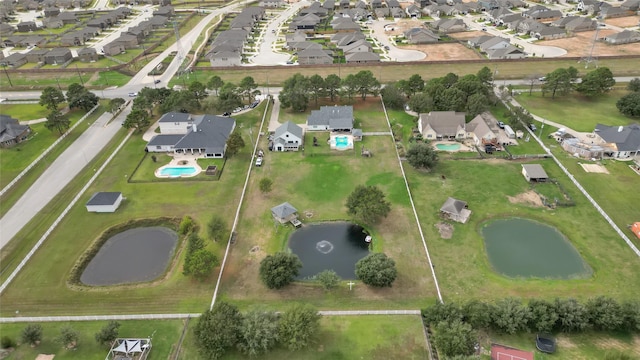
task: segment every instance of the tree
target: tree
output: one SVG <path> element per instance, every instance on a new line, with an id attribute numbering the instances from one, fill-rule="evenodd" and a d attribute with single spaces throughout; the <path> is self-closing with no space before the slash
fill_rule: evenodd
<path id="1" fill-rule="evenodd" d="M 611 90 L 611 89 L 616 83 L 612 73 L 608 67 L 600 67 L 588 73 L 583 77 L 581 82 L 576 87 L 577 91 L 591 97 L 605 93 Z"/>
<path id="2" fill-rule="evenodd" d="M 398 82 L 398 87 L 405 93 L 407 97 L 411 98 L 415 94 L 423 90 L 425 85 L 424 81 L 419 74 L 414 74 L 407 80 L 402 80 Z"/>
<path id="3" fill-rule="evenodd" d="M 626 95 L 621 98 L 616 102 L 616 106 L 621 113 L 627 116 L 632 117 L 640 117 L 640 92 L 633 92 Z"/>
<path id="4" fill-rule="evenodd" d="M 309 79 L 298 73 L 284 81 L 283 88 L 279 95 L 279 99 L 283 108 L 287 108 L 291 107 L 293 111 L 305 111 L 308 105 L 310 88 Z"/>
<path id="5" fill-rule="evenodd" d="M 86 90 L 74 98 L 70 99 L 68 103 L 70 108 L 79 108 L 85 111 L 89 111 L 98 104 L 99 98 L 93 93 L 85 89 Z"/>
<path id="6" fill-rule="evenodd" d="M 214 360 L 223 356 L 227 350 L 236 346 L 240 336 L 240 325 L 242 322 L 242 317 L 237 307 L 222 301 L 216 303 L 211 310 L 205 311 L 199 318 L 194 330 L 195 337 L 195 341 L 203 358 Z"/>
<path id="7" fill-rule="evenodd" d="M 298 276 L 302 263 L 296 254 L 282 252 L 278 252 L 272 255 L 269 255 L 262 260 L 260 264 L 259 274 L 262 281 L 269 289 L 280 289 L 293 281 Z"/>
<path id="8" fill-rule="evenodd" d="M 555 328 L 558 317 L 554 304 L 545 300 L 534 299 L 530 300 L 528 305 L 530 310 L 531 316 L 529 323 L 530 329 L 537 332 L 550 332 Z"/>
<path id="9" fill-rule="evenodd" d="M 489 100 L 484 94 L 480 93 L 476 93 L 471 95 L 467 98 L 466 109 L 466 114 L 469 118 L 473 118 L 478 115 L 488 110 L 489 106 Z"/>
<path id="10" fill-rule="evenodd" d="M 262 178 L 259 183 L 259 185 L 260 191 L 264 194 L 268 193 L 272 190 L 272 186 L 273 182 L 270 178 Z"/>
<path id="11" fill-rule="evenodd" d="M 167 112 L 176 111 L 186 113 L 197 112 L 200 108 L 200 103 L 191 90 L 183 90 L 179 91 L 172 91 L 170 95 L 161 103 L 159 107 L 161 111 L 165 113 Z"/>
<path id="12" fill-rule="evenodd" d="M 460 307 L 454 302 L 450 302 L 444 303 L 437 301 L 434 305 L 424 309 L 421 311 L 423 319 L 423 321 L 427 324 L 435 326 L 441 322 L 449 322 L 462 321 L 464 315 Z"/>
<path id="13" fill-rule="evenodd" d="M 253 310 L 245 314 L 240 325 L 238 347 L 240 351 L 249 356 L 257 356 L 267 352 L 274 347 L 278 340 L 279 319 L 277 314 L 271 311 Z"/>
<path id="14" fill-rule="evenodd" d="M 558 320 L 556 324 L 556 329 L 565 332 L 584 331 L 588 326 L 588 319 L 586 310 L 583 305 L 576 300 L 571 298 L 567 299 L 561 299 L 557 298 L 554 302 L 555 311 L 558 315 Z"/>
<path id="15" fill-rule="evenodd" d="M 447 358 L 459 355 L 471 355 L 474 351 L 474 347 L 476 343 L 476 335 L 471 326 L 458 320 L 451 322 L 441 322 L 436 325 L 434 330 L 434 341 L 439 353 L 445 355 Z"/>
<path id="16" fill-rule="evenodd" d="M 370 186 L 358 185 L 355 189 L 349 196 L 346 203 L 347 209 L 347 213 L 357 220 L 365 224 L 371 224 L 375 223 L 381 218 L 387 216 L 391 209 L 389 202 L 385 200 L 385 195 L 377 186 Z"/>
<path id="17" fill-rule="evenodd" d="M 37 345 L 41 342 L 43 330 L 41 325 L 37 324 L 29 324 L 22 330 L 21 335 L 21 339 L 23 343 L 26 343 L 33 347 Z"/>
<path id="18" fill-rule="evenodd" d="M 220 111 L 225 112 L 230 112 L 234 109 L 242 105 L 242 100 L 235 85 L 231 83 L 225 83 L 221 88 L 219 93 L 217 102 L 216 106 Z"/>
<path id="19" fill-rule="evenodd" d="M 190 275 L 199 280 L 202 280 L 206 278 L 210 275 L 213 268 L 219 264 L 218 258 L 210 251 L 205 249 L 201 249 L 196 251 L 191 254 L 185 259 L 185 263 L 183 269 L 183 275 Z"/>
<path id="20" fill-rule="evenodd" d="M 39 104 L 45 107 L 49 110 L 56 110 L 59 104 L 64 102 L 65 100 L 64 94 L 60 90 L 53 87 L 46 87 L 42 92 L 40 98 Z"/>
<path id="21" fill-rule="evenodd" d="M 374 77 L 373 73 L 369 70 L 362 70 L 355 75 L 353 79 L 355 82 L 355 87 L 357 91 L 360 95 L 363 101 L 368 94 L 375 96 L 379 93 L 380 85 L 379 81 Z"/>
<path id="22" fill-rule="evenodd" d="M 227 236 L 227 227 L 226 223 L 220 215 L 214 214 L 210 220 L 207 225 L 207 229 L 209 237 L 215 241 L 224 240 Z"/>
<path id="23" fill-rule="evenodd" d="M 96 342 L 102 346 L 111 346 L 118 337 L 120 323 L 116 321 L 111 321 L 100 329 L 101 330 L 94 335 Z"/>
<path id="24" fill-rule="evenodd" d="M 320 75 L 316 74 L 310 77 L 308 82 L 309 84 L 310 89 L 310 93 L 314 100 L 316 105 L 318 104 L 318 99 L 319 97 L 324 95 L 325 80 L 324 82 L 324 80 Z"/>
<path id="25" fill-rule="evenodd" d="M 115 115 L 125 103 L 126 101 L 122 98 L 114 98 L 109 101 L 108 108 L 108 110 L 110 113 Z"/>
<path id="26" fill-rule="evenodd" d="M 405 101 L 405 97 L 403 96 L 401 92 L 398 88 L 396 84 L 389 84 L 383 88 L 380 92 L 382 98 L 386 107 L 390 109 L 401 110 L 404 108 Z"/>
<path id="27" fill-rule="evenodd" d="M 552 96 L 552 100 L 556 94 L 561 95 L 565 95 L 570 93 L 574 88 L 574 84 L 577 79 L 577 70 L 573 67 L 566 68 L 559 68 L 548 74 L 547 74 L 545 82 L 542 86 L 542 92 L 543 96 L 547 93 L 551 92 Z"/>
<path id="28" fill-rule="evenodd" d="M 624 317 L 621 306 L 615 299 L 604 296 L 599 296 L 597 297 L 588 299 L 584 306 L 589 319 L 589 323 L 597 330 L 610 331 L 616 331 L 621 329 L 624 321 Z"/>
<path id="29" fill-rule="evenodd" d="M 499 331 L 508 334 L 515 334 L 516 332 L 526 330 L 530 316 L 530 310 L 528 306 L 522 304 L 521 300 L 509 297 L 496 301 L 492 314 L 492 323 L 494 328 Z"/>
<path id="30" fill-rule="evenodd" d="M 250 101 L 251 96 L 255 89 L 257 89 L 257 85 L 254 80 L 252 76 L 245 76 L 241 81 L 239 85 L 239 89 L 243 98 L 246 97 L 248 101 L 249 99 Z"/>
<path id="31" fill-rule="evenodd" d="M 211 89 L 216 91 L 216 96 L 218 95 L 218 91 L 224 84 L 224 82 L 219 76 L 215 75 L 211 77 L 207 83 L 207 88 Z"/>
<path id="32" fill-rule="evenodd" d="M 137 109 L 133 109 L 127 116 L 122 126 L 128 129 L 134 128 L 138 131 L 141 131 L 147 128 L 150 124 L 149 113 L 143 110 Z"/>
<path id="33" fill-rule="evenodd" d="M 205 248 L 205 244 L 203 239 L 195 232 L 191 232 L 188 237 L 187 240 L 186 257 L 189 257 L 191 253 L 192 254 L 200 250 Z"/>
<path id="34" fill-rule="evenodd" d="M 628 90 L 634 92 L 640 92 L 640 78 L 633 78 L 629 83 L 627 87 Z"/>
<path id="35" fill-rule="evenodd" d="M 316 280 L 318 280 L 326 291 L 337 287 L 340 281 L 340 278 L 335 271 L 331 270 L 324 270 L 316 275 Z"/>
<path id="36" fill-rule="evenodd" d="M 388 257 L 383 253 L 374 253 L 360 260 L 356 264 L 356 269 L 355 271 L 357 278 L 367 285 L 378 287 L 391 287 L 397 276 L 397 271 L 394 260 Z"/>
<path id="37" fill-rule="evenodd" d="M 79 338 L 79 333 L 69 326 L 66 326 L 60 329 L 60 335 L 56 339 L 57 342 L 61 344 L 64 348 L 69 349 L 75 349 Z"/>
<path id="38" fill-rule="evenodd" d="M 623 328 L 629 331 L 636 332 L 640 331 L 640 300 L 632 300 L 625 302 L 621 305 L 623 317 Z"/>
<path id="39" fill-rule="evenodd" d="M 438 96 L 434 100 L 434 106 L 435 110 L 440 111 L 464 111 L 466 104 L 466 93 L 458 88 L 453 87 L 445 90 Z"/>
<path id="40" fill-rule="evenodd" d="M 429 143 L 416 143 L 411 146 L 408 150 L 406 154 L 406 158 L 410 165 L 417 169 L 423 169 L 429 171 L 435 167 L 438 161 L 438 157 L 437 153 Z"/>
<path id="41" fill-rule="evenodd" d="M 61 135 L 70 128 L 70 120 L 65 117 L 58 109 L 53 109 L 47 117 L 46 119 L 45 126 L 48 130 L 52 131 L 57 130 L 59 133 Z"/>
<path id="42" fill-rule="evenodd" d="M 232 132 L 226 142 L 227 147 L 225 153 L 225 157 L 229 158 L 238 153 L 240 149 L 245 147 L 245 143 L 240 133 L 236 131 Z"/>
<path id="43" fill-rule="evenodd" d="M 329 95 L 332 102 L 334 101 L 341 87 L 341 78 L 334 74 L 329 74 L 325 79 L 325 90 L 328 95 Z"/>
<path id="44" fill-rule="evenodd" d="M 433 108 L 433 100 L 431 96 L 426 93 L 418 93 L 409 99 L 408 105 L 412 110 L 418 113 L 425 113 L 431 111 Z"/>
<path id="45" fill-rule="evenodd" d="M 280 318 L 279 325 L 278 335 L 280 343 L 291 351 L 297 351 L 310 345 L 319 329 L 320 316 L 315 308 L 308 304 L 295 304 L 283 313 Z"/>
<path id="46" fill-rule="evenodd" d="M 492 86 L 493 80 L 494 80 L 492 71 L 487 67 L 485 66 L 477 72 L 476 76 L 479 81 L 487 88 L 491 88 Z"/>
<path id="47" fill-rule="evenodd" d="M 354 74 L 350 74 L 342 80 L 341 95 L 342 96 L 346 96 L 350 101 L 358 91 L 358 87 L 357 80 Z"/>
<path id="48" fill-rule="evenodd" d="M 208 95 L 206 91 L 206 86 L 198 81 L 193 81 L 195 82 L 190 83 L 188 87 L 188 91 L 192 94 L 193 98 L 194 98 L 199 102 L 207 97 Z"/>
<path id="49" fill-rule="evenodd" d="M 529 95 L 532 95 L 534 85 L 536 85 L 540 83 L 540 79 L 543 77 L 539 74 L 535 73 L 527 76 L 526 79 L 529 85 Z"/>
<path id="50" fill-rule="evenodd" d="M 491 305 L 477 300 L 471 300 L 465 304 L 462 310 L 464 316 L 463 320 L 467 323 L 471 325 L 475 329 L 485 329 L 489 327 L 491 323 L 491 314 L 492 310 Z"/>

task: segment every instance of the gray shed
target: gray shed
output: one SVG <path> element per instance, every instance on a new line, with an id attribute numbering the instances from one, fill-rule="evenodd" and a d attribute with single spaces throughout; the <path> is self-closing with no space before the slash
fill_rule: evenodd
<path id="1" fill-rule="evenodd" d="M 544 182 L 548 180 L 548 176 L 547 174 L 540 164 L 522 164 L 522 173 L 525 178 L 529 181 L 540 182 Z"/>
<path id="2" fill-rule="evenodd" d="M 90 199 L 86 204 L 87 211 L 92 212 L 115 212 L 119 206 L 123 199 L 122 192 L 96 192 Z"/>
<path id="3" fill-rule="evenodd" d="M 297 213 L 297 209 L 287 202 L 285 202 L 276 206 L 271 209 L 272 214 L 273 218 L 283 224 L 290 221 L 292 222 L 297 219 L 298 214 Z"/>
<path id="4" fill-rule="evenodd" d="M 467 221 L 471 213 L 471 212 L 467 207 L 467 203 L 463 201 L 455 199 L 456 198 L 449 197 L 442 206 L 440 210 L 441 215 L 446 218 L 457 222 L 464 223 Z"/>

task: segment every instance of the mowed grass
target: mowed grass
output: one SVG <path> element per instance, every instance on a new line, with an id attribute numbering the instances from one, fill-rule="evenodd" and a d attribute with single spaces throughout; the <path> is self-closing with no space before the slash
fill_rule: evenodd
<path id="1" fill-rule="evenodd" d="M 607 295 L 622 299 L 638 298 L 640 288 L 628 285 L 640 283 L 640 263 L 636 256 L 562 173 L 551 159 L 531 161 L 541 164 L 550 177 L 558 179 L 565 187 L 576 203 L 575 207 L 563 207 L 552 210 L 520 202 L 513 202 L 513 198 L 530 190 L 530 186 L 521 174 L 521 162 L 494 159 L 488 160 L 443 161 L 430 173 L 421 172 L 405 167 L 434 264 L 437 277 L 445 299 L 462 301 L 469 298 L 482 299 L 494 299 L 512 296 L 525 298 L 540 297 L 544 298 L 567 297 L 586 298 L 599 295 Z M 555 227 L 568 238 L 587 264 L 594 270 L 592 278 L 575 280 L 521 279 L 504 277 L 493 271 L 486 254 L 480 231 L 485 221 L 511 217 L 530 218 Z M 449 196 L 466 201 L 472 213 L 467 224 L 453 223 L 454 230 L 452 239 L 442 239 L 434 225 L 440 222 L 439 209 Z"/>
<path id="2" fill-rule="evenodd" d="M 100 234 L 110 227 L 132 219 L 166 216 L 175 217 L 192 216 L 200 227 L 201 235 L 206 237 L 205 225 L 214 214 L 222 216 L 230 228 L 246 173 L 250 158 L 249 145 L 227 162 L 220 181 L 192 182 L 132 183 L 126 182 L 143 151 L 145 143 L 141 138 L 141 134 L 136 134 L 125 145 L 106 170 L 82 197 L 2 295 L 0 299 L 3 305 L 0 311 L 4 316 L 14 315 L 14 307 L 19 306 L 22 315 L 30 315 L 195 312 L 201 312 L 210 302 L 215 282 L 216 272 L 202 282 L 191 279 L 182 275 L 183 252 L 179 250 L 164 279 L 155 283 L 116 287 L 72 289 L 67 285 L 67 278 L 77 260 Z M 87 166 L 86 170 L 71 184 L 60 193 L 46 209 L 21 231 L 9 246 L 15 250 L 10 253 L 3 253 L 3 271 L 0 275 L 4 280 L 33 244 L 93 173 L 93 169 L 103 162 L 110 153 L 108 148 L 102 157 Z M 122 191 L 126 199 L 116 213 L 106 214 L 87 213 L 84 204 L 95 191 Z M 262 115 L 264 104 L 249 114 L 236 117 L 237 122 L 251 124 Z M 207 246 L 220 256 L 226 244 L 207 241 Z M 250 144 L 247 125 L 241 128 L 246 144 Z M 117 145 L 117 141 L 109 146 L 111 150 Z"/>
<path id="3" fill-rule="evenodd" d="M 525 108 L 534 114 L 544 118 L 564 125 L 574 130 L 584 132 L 592 132 L 598 123 L 614 126 L 623 125 L 627 125 L 635 121 L 621 114 L 616 107 L 616 101 L 629 92 L 622 90 L 615 90 L 608 93 L 593 98 L 589 98 L 578 94 L 574 94 L 566 96 L 558 96 L 553 100 L 549 94 L 543 97 L 541 92 L 535 92 L 531 95 L 526 93 L 516 96 L 516 100 Z"/>
<path id="4" fill-rule="evenodd" d="M 54 354 L 56 359 L 68 360 L 72 359 L 83 360 L 103 360 L 109 352 L 109 347 L 99 345 L 95 340 L 94 336 L 108 321 L 82 321 L 80 322 L 49 322 L 39 323 L 43 329 L 43 340 L 37 347 L 33 348 L 26 344 L 19 345 L 5 360 L 34 359 L 40 354 Z M 145 320 L 141 321 L 134 320 L 130 321 L 120 321 L 119 338 L 148 338 L 152 336 L 152 348 L 149 354 L 148 360 L 163 360 L 169 358 L 177 345 L 184 325 L 184 320 Z M 64 349 L 61 344 L 56 341 L 61 329 L 68 326 L 75 330 L 79 335 L 77 347 L 73 350 Z M 19 343 L 21 331 L 29 324 L 26 323 L 7 323 L 2 325 L 2 335 L 7 336 Z"/>
<path id="5" fill-rule="evenodd" d="M 266 354 L 260 355 L 259 359 L 272 360 L 290 358 L 304 360 L 372 359 L 428 359 L 424 334 L 421 319 L 416 316 L 403 316 L 391 315 L 389 316 L 326 316 L 321 318 L 319 331 L 312 346 L 306 349 L 293 352 L 279 347 Z M 193 329 L 197 319 L 193 319 L 182 347 L 179 359 L 184 360 L 204 360 L 200 355 L 195 344 Z M 251 358 L 236 351 L 232 351 L 221 359 L 247 359 Z"/>
<path id="6" fill-rule="evenodd" d="M 239 223 L 237 241 L 233 248 L 225 270 L 223 285 L 224 298 L 248 307 L 259 304 L 279 309 L 283 302 L 303 300 L 324 309 L 357 308 L 418 308 L 425 299 L 433 299 L 436 295 L 423 247 L 411 209 L 395 152 L 395 145 L 390 136 L 365 136 L 363 143 L 356 142 L 356 151 L 322 151 L 322 147 L 328 148 L 325 139 L 329 136 L 328 132 L 313 132 L 319 139 L 319 149 L 307 143 L 305 152 L 277 153 L 267 153 L 262 167 L 254 168 Z M 298 210 L 304 223 L 337 220 L 349 220 L 345 203 L 347 198 L 357 185 L 377 185 L 385 194 L 393 209 L 388 217 L 369 227 L 374 239 L 373 250 L 385 253 L 396 260 L 399 275 L 392 288 L 372 289 L 358 282 L 351 292 L 344 283 L 336 290 L 325 292 L 317 286 L 304 282 L 298 282 L 279 291 L 268 290 L 259 280 L 258 270 L 260 261 L 269 253 L 287 250 L 286 242 L 290 231 L 289 225 L 283 226 L 275 225 L 269 209 L 287 200 Z M 267 194 L 260 193 L 258 184 L 263 177 L 273 180 L 273 190 Z M 382 129 L 384 125 L 376 122 L 374 117 L 362 121 L 365 133 L 371 129 Z M 364 158 L 359 155 L 362 146 L 373 152 L 374 158 Z M 266 149 L 266 139 L 262 139 L 261 146 Z M 377 121 L 382 122 L 384 117 L 377 116 Z M 362 116 L 356 112 L 354 117 Z"/>
<path id="7" fill-rule="evenodd" d="M 38 119 L 45 118 L 49 114 L 49 110 L 45 107 L 38 104 L 8 104 L 2 103 L 0 106 L 0 114 L 8 115 L 20 121 L 25 121 Z"/>

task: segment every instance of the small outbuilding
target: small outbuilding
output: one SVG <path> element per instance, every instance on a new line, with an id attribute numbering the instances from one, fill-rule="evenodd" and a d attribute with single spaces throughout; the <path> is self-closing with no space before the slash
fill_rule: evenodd
<path id="1" fill-rule="evenodd" d="M 540 164 L 522 164 L 522 173 L 525 178 L 530 182 L 546 182 L 549 178 L 547 174 Z"/>
<path id="2" fill-rule="evenodd" d="M 272 215 L 274 219 L 283 224 L 287 222 L 291 222 L 295 225 L 294 221 L 299 222 L 297 219 L 298 217 L 297 209 L 287 202 L 285 202 L 276 206 L 271 209 Z"/>
<path id="3" fill-rule="evenodd" d="M 491 346 L 491 360 L 517 359 L 520 360 L 534 360 L 534 353 L 529 351 L 522 350 L 508 346 L 492 343 Z"/>
<path id="4" fill-rule="evenodd" d="M 454 221 L 462 223 L 466 223 L 471 213 L 466 202 L 449 197 L 440 209 L 441 215 L 446 218 Z"/>
<path id="5" fill-rule="evenodd" d="M 90 199 L 86 204 L 87 212 L 115 212 L 118 208 L 123 199 L 122 192 L 96 192 Z"/>
<path id="6" fill-rule="evenodd" d="M 635 222 L 631 227 L 632 232 L 640 239 L 640 222 Z"/>

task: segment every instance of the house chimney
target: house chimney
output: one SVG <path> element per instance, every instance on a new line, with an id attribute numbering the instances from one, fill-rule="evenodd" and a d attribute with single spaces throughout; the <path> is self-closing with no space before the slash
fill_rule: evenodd
<path id="1" fill-rule="evenodd" d="M 192 127 L 192 131 L 195 132 L 197 132 L 197 127 L 196 123 L 193 123 Z"/>

